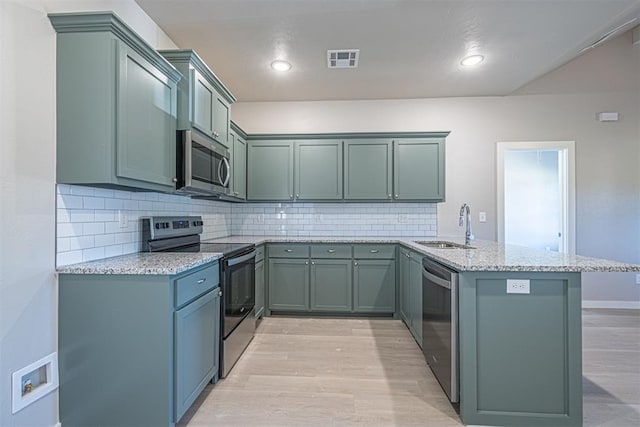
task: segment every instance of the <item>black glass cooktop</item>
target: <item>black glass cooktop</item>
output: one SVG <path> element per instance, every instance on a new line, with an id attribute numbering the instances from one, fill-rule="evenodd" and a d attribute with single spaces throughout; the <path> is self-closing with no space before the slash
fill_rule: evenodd
<path id="1" fill-rule="evenodd" d="M 249 250 L 256 246 L 252 243 L 206 243 L 200 242 L 202 243 L 171 249 L 170 252 L 180 252 L 203 253 L 222 253 L 226 257 Z"/>

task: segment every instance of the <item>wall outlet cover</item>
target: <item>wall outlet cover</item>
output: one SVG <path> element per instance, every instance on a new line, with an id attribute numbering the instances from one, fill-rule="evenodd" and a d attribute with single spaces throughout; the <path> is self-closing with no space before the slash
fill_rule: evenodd
<path id="1" fill-rule="evenodd" d="M 401 223 L 407 223 L 408 221 L 408 215 L 406 214 L 398 214 L 398 222 Z"/>
<path id="2" fill-rule="evenodd" d="M 487 219 L 486 212 L 479 212 L 479 222 L 483 223 L 487 221 Z"/>
<path id="3" fill-rule="evenodd" d="M 508 294 L 530 294 L 530 279 L 507 279 L 507 288 L 506 290 Z"/>
<path id="4" fill-rule="evenodd" d="M 635 283 L 638 285 L 640 285 L 640 273 L 637 273 L 635 277 Z"/>

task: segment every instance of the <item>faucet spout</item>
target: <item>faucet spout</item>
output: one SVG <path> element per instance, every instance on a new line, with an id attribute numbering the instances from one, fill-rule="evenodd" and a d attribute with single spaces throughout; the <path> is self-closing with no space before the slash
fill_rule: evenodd
<path id="1" fill-rule="evenodd" d="M 461 206 L 459 218 L 459 226 L 463 225 L 466 218 L 465 241 L 465 245 L 470 245 L 471 240 L 475 238 L 472 231 L 471 222 L 471 213 L 469 205 L 465 203 Z"/>

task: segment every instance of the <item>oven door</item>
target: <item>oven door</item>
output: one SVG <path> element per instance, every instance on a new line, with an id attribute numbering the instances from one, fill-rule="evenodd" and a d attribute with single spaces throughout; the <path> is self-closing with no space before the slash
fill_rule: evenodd
<path id="1" fill-rule="evenodd" d="M 184 165 L 183 170 L 184 177 L 183 182 L 183 186 L 180 191 L 202 194 L 212 193 L 217 194 L 225 194 L 229 192 L 230 174 L 231 174 L 228 151 L 209 138 L 201 135 L 194 131 L 184 131 L 182 136 L 183 142 Z"/>
<path id="2" fill-rule="evenodd" d="M 254 248 L 251 251 L 226 260 L 224 265 L 223 292 L 224 305 L 223 316 L 223 339 L 226 339 L 252 310 L 255 303 L 255 256 L 256 252 Z"/>

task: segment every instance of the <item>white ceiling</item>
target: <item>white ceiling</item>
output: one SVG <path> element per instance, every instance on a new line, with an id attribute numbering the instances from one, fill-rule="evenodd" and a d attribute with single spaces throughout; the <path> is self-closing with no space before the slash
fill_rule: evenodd
<path id="1" fill-rule="evenodd" d="M 277 0 L 135 0 L 180 48 L 193 48 L 240 101 L 338 100 L 351 99 L 383 99 L 505 95 L 574 58 L 580 51 L 617 26 L 640 16 L 640 0 Z M 326 50 L 342 48 L 360 48 L 359 68 L 355 69 L 327 69 Z M 472 69 L 464 69 L 459 64 L 462 57 L 475 53 L 485 55 L 485 61 Z M 277 73 L 269 67 L 273 59 L 285 59 L 294 66 L 288 73 Z"/>

